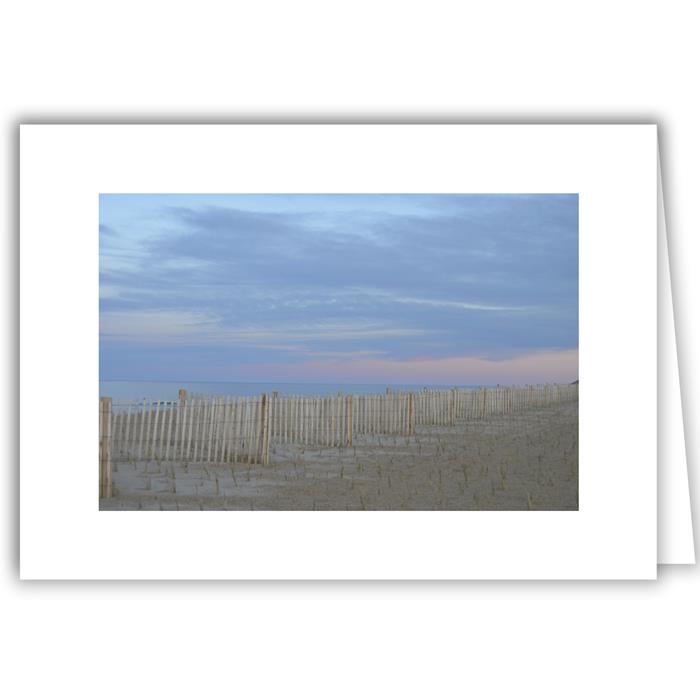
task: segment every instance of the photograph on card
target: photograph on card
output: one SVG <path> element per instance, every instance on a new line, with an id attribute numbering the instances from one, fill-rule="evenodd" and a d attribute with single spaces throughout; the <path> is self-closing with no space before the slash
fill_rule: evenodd
<path id="1" fill-rule="evenodd" d="M 578 347 L 579 201 L 576 193 L 413 194 L 349 193 L 309 194 L 104 194 L 99 207 L 100 290 L 99 505 L 101 510 L 365 510 L 528 511 L 579 510 Z"/>

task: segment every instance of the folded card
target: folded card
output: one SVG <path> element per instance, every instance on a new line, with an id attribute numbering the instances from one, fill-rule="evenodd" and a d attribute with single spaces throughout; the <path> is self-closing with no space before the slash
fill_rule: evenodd
<path id="1" fill-rule="evenodd" d="M 22 360 L 21 571 L 24 578 L 462 579 L 469 578 L 655 578 L 657 565 L 657 246 L 665 252 L 657 205 L 657 141 L 655 125 L 524 126 L 402 125 L 41 126 L 21 127 L 21 274 Z M 683 503 L 659 543 L 659 561 L 688 560 L 691 542 L 672 347 L 661 369 L 675 415 L 659 496 L 663 509 Z M 47 397 L 60 397 L 61 410 L 39 418 Z M 42 441 L 33 435 L 41 419 Z"/>

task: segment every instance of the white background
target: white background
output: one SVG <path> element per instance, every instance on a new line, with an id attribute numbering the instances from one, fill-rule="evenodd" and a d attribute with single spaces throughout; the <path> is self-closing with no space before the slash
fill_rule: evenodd
<path id="1" fill-rule="evenodd" d="M 698 294 L 700 120 L 693 68 L 700 58 L 689 3 L 588 2 L 577 7 L 560 3 L 375 3 L 253 3 L 247 9 L 202 1 L 190 7 L 123 2 L 106 10 L 104 4 L 23 2 L 4 14 L 0 40 L 2 83 L 6 269 L 6 313 L 11 331 L 17 333 L 17 123 L 22 120 L 196 119 L 201 120 L 334 118 L 533 121 L 659 121 L 692 494 L 696 502 L 698 368 L 690 360 L 700 354 L 700 323 L 694 302 Z M 7 344 L 3 424 L 8 446 L 5 507 L 7 531 L 2 596 L 4 683 L 12 686 L 10 697 L 180 697 L 365 696 L 508 697 L 696 697 L 699 684 L 695 668 L 700 607 L 697 567 L 661 569 L 658 583 L 325 584 L 20 584 L 17 580 L 17 344 Z"/>
<path id="2" fill-rule="evenodd" d="M 657 146 L 655 126 L 303 125 L 126 126 L 110 125 L 22 125 L 20 138 L 21 298 L 21 574 L 23 578 L 452 579 L 635 579 L 656 577 L 656 350 Z M 579 196 L 579 331 L 580 335 L 579 510 L 554 512 L 273 512 L 101 513 L 97 510 L 95 440 L 97 383 L 98 295 L 97 205 L 100 192 L 576 192 Z M 46 395 L 61 400 L 37 441 L 35 431 Z M 51 346 L 51 364 L 46 362 L 45 336 L 70 339 Z M 621 308 L 625 316 L 624 333 L 620 332 Z M 47 443 L 56 454 L 46 460 Z"/>

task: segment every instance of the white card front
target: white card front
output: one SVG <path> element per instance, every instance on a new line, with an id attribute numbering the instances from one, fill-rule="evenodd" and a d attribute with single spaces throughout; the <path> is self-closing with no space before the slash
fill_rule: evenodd
<path id="1" fill-rule="evenodd" d="M 374 579 L 655 579 L 657 567 L 657 143 L 655 126 L 272 125 L 194 126 L 36 126 L 21 128 L 21 574 L 23 578 Z M 352 369 L 430 371 L 461 388 L 426 392 L 394 386 L 376 405 L 398 407 L 373 435 L 348 444 L 363 423 L 354 412 L 370 394 L 357 390 L 358 401 L 336 403 L 328 423 L 337 441 L 317 449 L 337 461 L 321 470 L 336 491 L 366 495 L 325 510 L 270 507 L 263 475 L 316 479 L 304 445 L 285 463 L 285 449 L 269 450 L 267 418 L 241 442 L 250 455 L 246 467 L 202 463 L 172 463 L 185 444 L 162 439 L 164 425 L 182 425 L 171 397 L 160 396 L 145 435 L 154 450 L 147 465 L 128 452 L 126 413 L 97 415 L 99 325 L 124 356 L 137 357 L 147 335 L 159 361 L 168 343 L 178 340 L 177 353 L 198 345 L 190 329 L 211 331 L 230 353 L 255 341 L 255 353 L 309 353 L 306 370 L 328 371 L 352 360 Z M 217 245 L 231 235 L 234 219 L 240 251 L 260 245 L 251 233 L 260 222 L 296 242 L 286 258 L 311 280 L 340 275 L 359 234 L 377 251 L 340 293 L 324 297 L 341 312 L 264 326 L 249 320 L 222 328 L 223 313 L 174 309 L 168 302 L 198 264 L 200 291 L 230 247 Z M 538 493 L 521 488 L 511 508 L 499 500 L 527 470 L 543 494 L 557 491 L 557 472 L 548 470 L 548 453 L 535 442 L 561 419 L 554 406 L 512 440 L 508 421 L 503 441 L 488 438 L 511 412 L 514 396 L 531 408 L 532 394 L 504 384 L 492 372 L 508 368 L 508 384 L 524 384 L 544 367 L 559 385 L 573 353 L 579 358 L 576 439 L 557 440 L 571 469 L 559 470 L 577 497 L 553 507 Z M 155 193 L 188 201 L 188 218 L 150 238 L 146 263 L 134 284 L 157 277 L 173 287 L 153 292 L 134 324 L 134 299 L 116 285 L 99 285 L 100 245 L 120 226 L 129 228 L 132 243 L 147 234 L 120 209 L 101 233 L 103 195 L 141 199 Z M 264 503 L 265 510 L 154 512 L 109 511 L 113 493 L 98 501 L 98 466 L 111 465 L 109 451 L 96 454 L 98 434 L 111 436 L 113 426 L 119 431 L 122 474 L 133 472 L 141 491 L 186 471 L 188 495 L 173 494 L 177 506 L 218 496 L 220 468 L 229 470 L 227 504 Z M 387 232 L 399 219 L 429 260 L 453 263 L 449 276 L 436 264 L 429 275 L 433 288 L 415 274 L 408 289 L 360 286 L 373 268 L 390 281 L 407 246 L 387 247 Z M 231 300 L 238 317 L 257 299 L 259 313 L 280 308 L 315 309 L 312 298 L 280 293 L 283 267 L 269 275 L 278 247 L 268 246 L 262 259 L 267 286 Z M 354 206 L 306 210 L 305 235 L 333 229 L 333 257 L 307 272 L 301 263 L 312 248 L 289 220 L 313 200 L 346 197 Z M 218 437 L 232 429 L 230 406 L 200 400 L 199 441 L 216 460 Z M 549 339 L 538 345 L 538 363 L 520 346 L 484 346 L 484 339 L 503 338 L 507 318 L 518 316 L 521 341 L 534 329 Z M 450 430 L 483 461 L 484 435 L 499 463 L 466 466 L 443 445 Z M 433 502 L 401 483 L 399 450 L 431 473 L 424 481 Z M 562 247 L 569 214 L 556 208 L 575 197 L 578 208 L 575 260 L 550 255 Z M 197 220 L 187 259 L 170 260 L 158 247 L 168 235 L 190 236 Z M 354 452 L 363 439 L 390 458 L 362 471 Z M 563 319 L 579 319 L 573 346 L 550 334 Z M 429 209 L 448 196 L 462 208 L 448 222 Z M 123 273 L 133 257 L 124 238 L 109 270 Z M 453 270 L 468 238 L 481 264 Z M 448 286 L 457 278 L 482 285 L 467 299 Z M 560 280 L 534 301 L 526 296 L 535 283 L 555 278 Z M 47 395 L 60 397 L 61 410 L 40 421 Z M 577 310 L 548 302 L 570 300 L 570 281 L 578 279 Z M 288 211 L 255 209 L 249 200 L 261 196 Z M 506 297 L 504 283 L 519 280 L 522 302 Z M 224 213 L 206 197 L 239 197 Z M 427 239 L 425 220 L 440 222 L 442 238 Z M 339 338 L 366 343 L 343 349 L 320 345 Z M 533 262 L 536 276 L 518 278 L 520 259 Z M 391 210 L 393 196 L 413 202 L 411 212 Z M 459 356 L 453 344 L 473 342 L 479 328 L 479 343 Z M 392 316 L 374 316 L 378 302 L 392 305 Z M 163 504 L 162 497 L 148 492 L 137 504 Z M 499 314 L 500 322 L 476 324 L 476 315 Z M 570 393 L 542 388 L 547 403 Z M 413 460 L 430 444 L 433 462 Z M 252 415 L 269 416 L 266 397 Z M 402 344 L 414 343 L 411 358 L 401 357 Z M 278 371 L 285 365 L 278 357 L 264 366 Z M 401 415 L 408 432 L 392 432 Z M 168 204 L 157 216 L 183 211 Z M 251 473 L 255 489 L 239 485 Z M 467 372 L 480 376 L 476 391 Z M 523 223 L 540 222 L 528 234 Z M 41 421 L 41 441 L 32 429 Z M 100 315 L 99 298 L 110 312 Z M 469 207 L 478 202 L 481 219 Z M 445 323 L 459 313 L 464 321 Z"/>

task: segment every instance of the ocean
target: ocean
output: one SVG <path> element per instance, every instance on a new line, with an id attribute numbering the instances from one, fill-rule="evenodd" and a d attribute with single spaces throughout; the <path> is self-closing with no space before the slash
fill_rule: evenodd
<path id="1" fill-rule="evenodd" d="M 397 391 L 417 391 L 424 388 L 451 388 L 457 385 L 446 385 L 374 384 L 332 383 L 242 382 L 195 382 L 181 381 L 177 382 L 167 381 L 99 381 L 100 396 L 122 401 L 147 399 L 160 400 L 177 400 L 179 388 L 185 389 L 188 393 L 218 396 L 255 396 L 276 391 L 281 394 L 311 396 L 333 395 L 339 392 L 346 394 L 373 394 L 384 393 L 387 388 Z M 459 388 L 474 388 L 474 385 L 463 385 Z"/>

